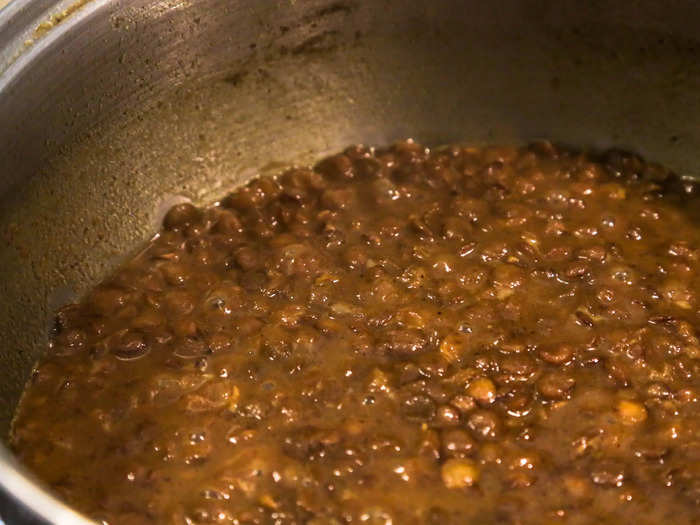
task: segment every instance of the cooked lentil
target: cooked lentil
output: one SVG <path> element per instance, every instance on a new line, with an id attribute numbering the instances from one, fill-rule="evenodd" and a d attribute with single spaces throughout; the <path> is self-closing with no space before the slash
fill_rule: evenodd
<path id="1" fill-rule="evenodd" d="M 381 151 L 358 146 L 322 161 L 313 169 L 292 169 L 280 176 L 256 179 L 206 210 L 182 203 L 167 212 L 161 233 L 81 302 L 61 309 L 48 353 L 36 367 L 17 414 L 11 443 L 19 458 L 64 499 L 102 523 L 373 524 L 689 524 L 700 522 L 700 239 L 698 186 L 635 156 L 616 152 L 600 155 L 580 154 L 541 143 L 522 148 L 449 146 L 432 151 L 408 140 Z"/>

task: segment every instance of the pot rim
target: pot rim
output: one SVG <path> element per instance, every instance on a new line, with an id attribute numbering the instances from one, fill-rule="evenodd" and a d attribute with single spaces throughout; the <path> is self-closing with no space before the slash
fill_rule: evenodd
<path id="1" fill-rule="evenodd" d="M 9 4 L 0 10 L 0 96 L 12 96 L 7 90 L 40 55 L 74 27 L 114 0 L 11 0 Z M 0 525 L 4 519 L 9 523 L 53 524 L 60 525 L 90 525 L 94 523 L 58 499 L 18 462 L 6 445 L 0 441 Z"/>
<path id="2" fill-rule="evenodd" d="M 115 4 L 115 0 L 11 0 L 4 8 L 0 9 L 0 93 L 4 90 L 9 84 L 45 50 L 55 44 L 56 40 L 67 33 L 76 25 L 82 22 L 96 12 L 110 4 Z"/>
<path id="3" fill-rule="evenodd" d="M 13 515 L 18 515 L 32 523 L 94 525 L 94 523 L 83 516 L 52 495 L 29 475 L 25 471 L 19 464 L 4 445 L 0 445 L 0 489 L 6 493 L 10 505 L 16 506 L 11 511 Z"/>

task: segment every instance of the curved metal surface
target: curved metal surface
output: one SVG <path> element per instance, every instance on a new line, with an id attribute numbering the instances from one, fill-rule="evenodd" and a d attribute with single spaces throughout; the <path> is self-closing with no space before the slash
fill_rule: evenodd
<path id="1" fill-rule="evenodd" d="M 683 173 L 695 173 L 700 159 L 700 41 L 700 5 L 693 1 L 601 0 L 583 3 L 573 0 L 501 0 L 494 2 L 395 0 L 94 0 L 60 17 L 74 2 L 16 0 L 0 13 L 0 316 L 2 379 L 0 383 L 0 432 L 6 435 L 13 410 L 33 364 L 45 347 L 53 311 L 91 286 L 154 231 L 160 202 L 177 195 L 206 203 L 256 173 L 310 160 L 352 142 L 386 143 L 409 135 L 432 145 L 449 141 L 510 142 L 546 137 L 582 147 L 621 147 L 636 150 Z M 57 524 L 75 519 L 35 493 L 3 451 L 0 455 L 0 487 L 38 507 Z"/>
<path id="2" fill-rule="evenodd" d="M 0 523 L 4 522 L 8 525 L 89 525 L 93 523 L 77 513 L 56 499 L 34 482 L 15 462 L 8 452 L 3 447 L 0 451 Z"/>

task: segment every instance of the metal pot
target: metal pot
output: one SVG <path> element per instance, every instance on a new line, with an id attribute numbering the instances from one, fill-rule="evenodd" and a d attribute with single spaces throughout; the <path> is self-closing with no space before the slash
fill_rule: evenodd
<path id="1" fill-rule="evenodd" d="M 580 147 L 622 147 L 635 150 L 680 172 L 693 174 L 700 150 L 700 4 L 691 1 L 605 0 L 584 3 L 575 0 L 467 2 L 460 0 L 196 0 L 14 0 L 0 14 L 0 318 L 2 377 L 0 385 L 0 432 L 6 436 L 16 404 L 33 365 L 45 347 L 55 308 L 80 296 L 153 232 L 165 206 L 182 196 L 204 204 L 254 174 L 296 162 L 304 162 L 353 142 L 384 144 L 409 135 L 431 145 L 450 141 L 511 142 L 546 137 Z M 8 523 L 79 523 L 81 519 L 26 478 L 4 447 L 0 451 L 0 513 Z"/>

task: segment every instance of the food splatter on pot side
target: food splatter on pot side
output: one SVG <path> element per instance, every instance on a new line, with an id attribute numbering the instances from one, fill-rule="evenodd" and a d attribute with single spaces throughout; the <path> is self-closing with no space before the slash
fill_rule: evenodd
<path id="1" fill-rule="evenodd" d="M 160 233 L 142 252 L 76 304 L 60 310 L 50 348 L 31 378 L 15 421 L 11 445 L 22 461 L 67 501 L 97 520 L 111 524 L 510 524 L 697 523 L 700 512 L 700 201 L 697 186 L 633 155 L 616 152 L 599 155 L 576 153 L 541 142 L 524 148 L 451 146 L 431 151 L 408 140 L 383 150 L 356 146 L 320 162 L 314 169 L 293 169 L 280 176 L 256 179 L 206 210 L 182 203 L 169 210 Z"/>

